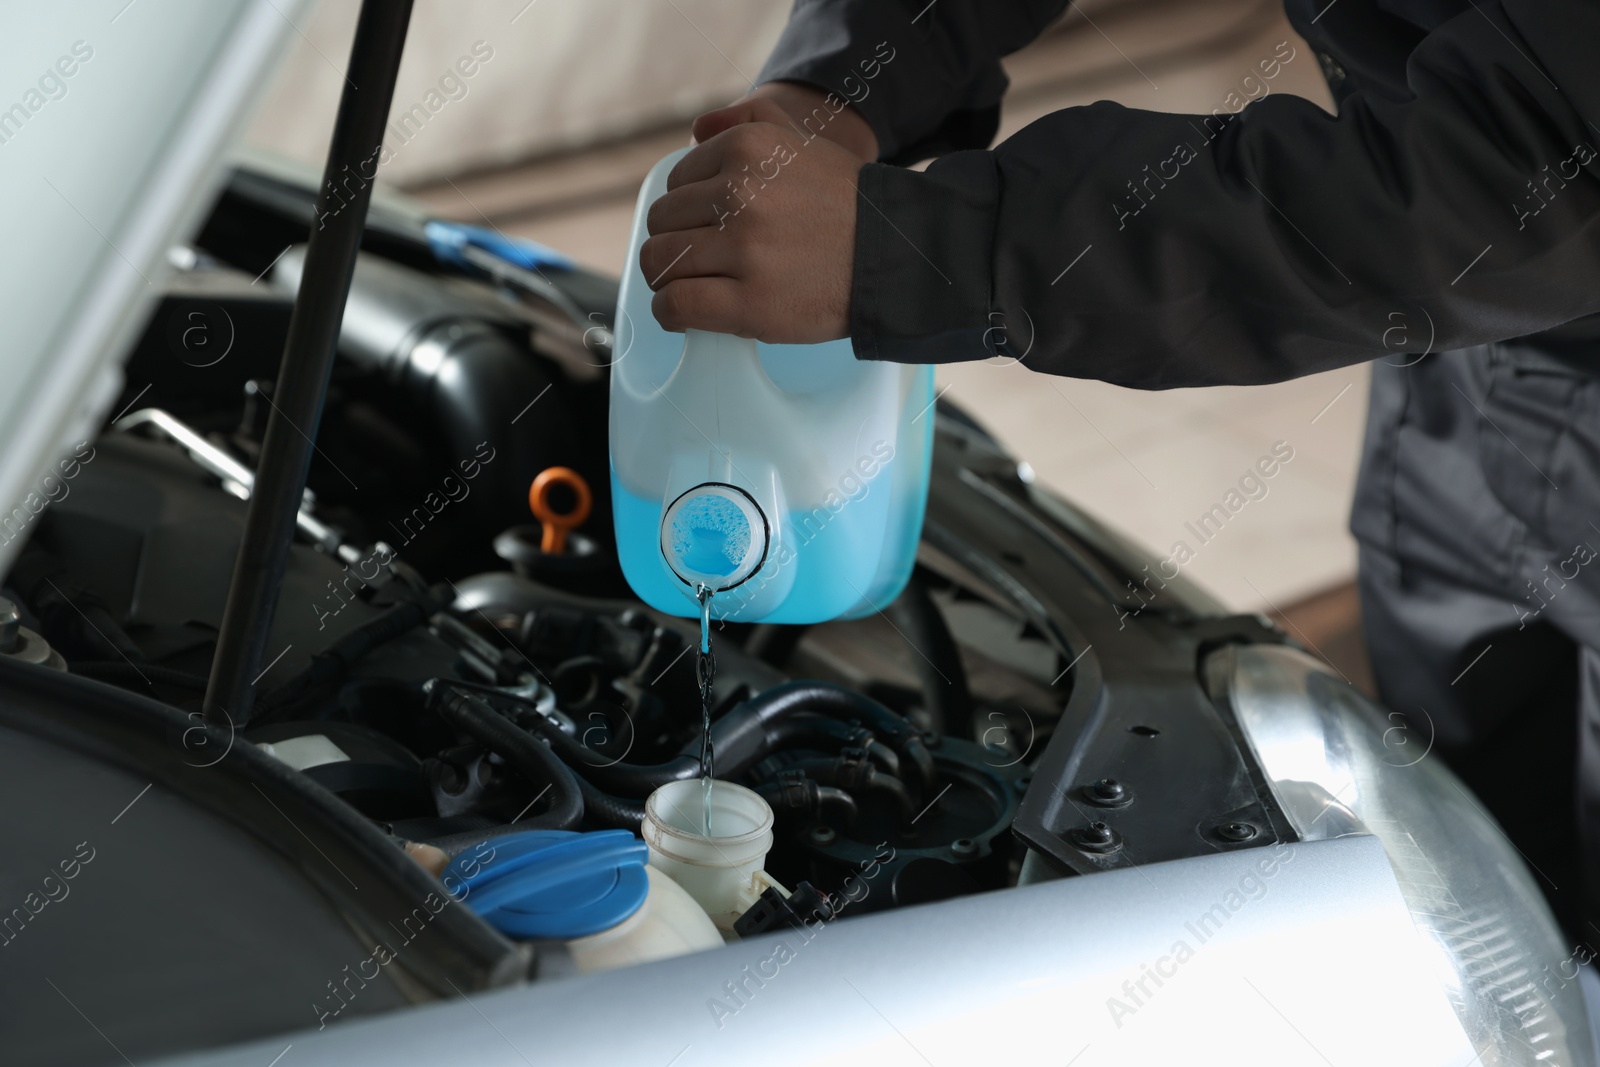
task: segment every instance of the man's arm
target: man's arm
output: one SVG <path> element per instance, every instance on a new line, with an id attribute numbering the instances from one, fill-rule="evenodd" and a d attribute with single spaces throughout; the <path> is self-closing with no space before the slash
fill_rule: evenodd
<path id="1" fill-rule="evenodd" d="M 998 127 L 1000 102 L 1008 84 L 999 59 L 1031 42 L 1068 6 L 1063 0 L 796 0 L 789 22 L 757 80 L 761 83 L 798 82 L 831 92 L 850 103 L 869 123 L 878 141 L 878 159 L 910 163 L 954 150 L 987 147 Z"/>
<path id="2" fill-rule="evenodd" d="M 1007 84 L 999 58 L 1031 41 L 1066 6 L 1067 0 L 796 0 L 790 22 L 750 95 L 732 105 L 700 116 L 693 125 L 697 148 L 669 174 L 668 193 L 653 205 L 639 261 L 654 290 L 653 311 L 667 329 L 702 328 L 772 341 L 809 342 L 843 337 L 847 331 L 856 198 L 862 162 L 886 158 L 909 162 L 948 150 L 987 146 L 998 125 L 999 103 Z"/>
<path id="3" fill-rule="evenodd" d="M 668 327 L 723 330 L 778 343 L 851 336 L 859 357 L 938 363 L 1012 354 L 1034 369 L 1146 388 L 1273 381 L 1399 352 L 1438 351 L 1538 332 L 1600 310 L 1600 87 L 1590 50 L 1600 36 L 1600 9 L 1590 0 L 1475 0 L 1471 8 L 1428 35 L 1409 57 L 1410 99 L 1346 96 L 1336 119 L 1304 100 L 1272 94 L 1231 118 L 1239 104 L 1221 100 L 1220 117 L 1143 113 L 1104 103 L 1047 115 L 991 151 L 957 151 L 921 173 L 868 163 L 820 137 L 808 141 L 782 113 L 725 130 L 685 158 L 653 212 L 641 262 L 656 289 L 656 314 Z M 1254 71 L 1259 85 L 1276 63 L 1313 61 L 1285 45 Z"/>
<path id="4" fill-rule="evenodd" d="M 924 174 L 870 164 L 860 174 L 849 329 L 860 357 L 925 362 L 1017 355 L 1035 369 L 1147 388 L 1275 381 L 1399 351 L 1436 351 L 1535 333 L 1600 309 L 1600 75 L 1584 55 L 1600 36 L 1600 13 L 1592 3 L 1525 5 L 1482 0 L 1423 40 L 1409 60 L 1410 101 L 1347 96 L 1336 119 L 1298 98 L 1271 95 L 1231 120 L 1138 112 L 1104 103 L 1048 115 L 991 151 L 944 156 Z"/>

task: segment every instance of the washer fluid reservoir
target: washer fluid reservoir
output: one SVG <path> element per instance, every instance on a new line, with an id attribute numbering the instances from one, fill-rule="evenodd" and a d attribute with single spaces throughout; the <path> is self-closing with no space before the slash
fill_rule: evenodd
<path id="1" fill-rule="evenodd" d="M 584 833 L 551 830 L 525 832 L 490 838 L 477 848 L 462 852 L 452 860 L 440 877 L 454 899 L 473 909 L 503 934 L 516 939 L 565 940 L 578 971 L 587 973 L 651 961 L 721 946 L 723 937 L 695 899 L 662 870 L 647 866 L 648 846 L 625 829 Z"/>

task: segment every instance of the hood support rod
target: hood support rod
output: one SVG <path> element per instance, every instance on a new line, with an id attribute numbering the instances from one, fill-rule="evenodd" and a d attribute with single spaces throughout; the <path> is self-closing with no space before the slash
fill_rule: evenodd
<path id="1" fill-rule="evenodd" d="M 242 726 L 249 720 L 306 483 L 365 221 L 412 5 L 411 0 L 364 0 L 359 16 L 296 301 L 292 313 L 269 418 L 203 706 L 208 721 Z"/>

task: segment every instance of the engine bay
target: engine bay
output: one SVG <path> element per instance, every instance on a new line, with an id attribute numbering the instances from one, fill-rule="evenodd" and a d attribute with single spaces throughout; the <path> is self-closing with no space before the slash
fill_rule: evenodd
<path id="1" fill-rule="evenodd" d="M 697 775 L 700 716 L 692 622 L 656 613 L 632 598 L 616 564 L 606 487 L 605 374 L 613 284 L 579 270 L 560 274 L 561 288 L 532 290 L 441 270 L 403 214 L 375 207 L 349 299 L 335 373 L 253 709 L 226 722 L 227 744 L 254 745 L 332 792 L 399 842 L 428 842 L 451 854 L 499 834 L 534 829 L 639 828 L 645 798 L 656 786 Z M 898 907 L 1016 884 L 1025 849 L 1009 831 L 1030 781 L 1027 759 L 1044 748 L 1071 688 L 1067 659 L 1002 599 L 955 565 L 919 567 L 908 591 L 875 617 L 804 627 L 717 622 L 713 731 L 719 778 L 744 784 L 769 801 L 778 819 L 767 870 L 785 885 L 807 884 L 839 914 Z M 244 524 L 250 474 L 273 401 L 273 375 L 298 283 L 309 191 L 246 169 L 237 173 L 195 246 L 176 255 L 180 270 L 128 364 L 120 412 L 53 483 L 3 588 L 69 672 L 138 693 L 197 717 Z M 547 468 L 565 468 L 593 490 L 591 513 L 562 553 L 538 552 L 540 529 L 528 513 L 528 484 Z M 197 731 L 190 763 L 225 755 Z M 942 417 L 945 448 L 974 432 Z"/>

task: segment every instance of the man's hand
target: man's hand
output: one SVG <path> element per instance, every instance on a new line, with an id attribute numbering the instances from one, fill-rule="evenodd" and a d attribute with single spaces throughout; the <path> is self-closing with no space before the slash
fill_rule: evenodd
<path id="1" fill-rule="evenodd" d="M 828 134 L 836 132 L 865 152 L 877 149 L 849 131 L 865 121 L 835 97 L 837 112 L 818 102 L 818 115 L 797 118 L 761 88 L 742 102 L 698 118 L 694 128 L 699 143 L 668 176 L 668 192 L 651 206 L 646 223 L 651 236 L 640 250 L 641 268 L 655 295 L 652 306 L 658 320 L 667 330 L 702 329 L 777 343 L 811 343 L 847 337 L 854 247 L 857 179 L 864 159 Z"/>
<path id="2" fill-rule="evenodd" d="M 756 102 L 761 101 L 777 105 L 787 117 L 786 125 L 798 128 L 805 136 L 821 136 L 850 151 L 866 162 L 877 161 L 880 147 L 872 127 L 859 112 L 840 97 L 801 83 L 777 81 L 758 86 L 742 99 L 727 107 L 701 114 L 692 125 L 695 143 L 703 143 L 732 126 L 758 120 L 753 117 Z"/>

